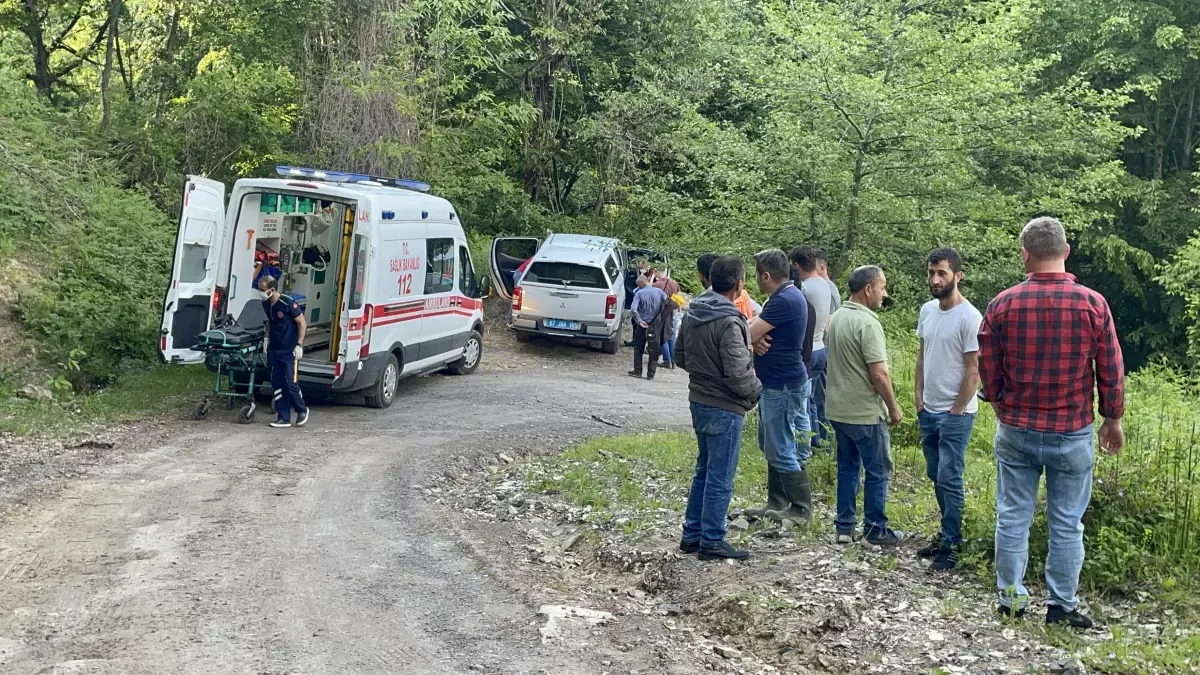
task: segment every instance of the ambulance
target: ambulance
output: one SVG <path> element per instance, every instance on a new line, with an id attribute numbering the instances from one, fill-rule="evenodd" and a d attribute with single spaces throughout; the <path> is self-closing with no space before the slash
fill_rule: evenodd
<path id="1" fill-rule="evenodd" d="M 276 178 L 239 179 L 226 199 L 226 185 L 203 177 L 187 177 L 169 285 L 165 296 L 159 346 L 164 361 L 175 365 L 204 363 L 206 354 L 194 348 L 199 334 L 210 329 L 217 318 L 229 314 L 242 326 L 255 329 L 267 321 L 256 282 L 264 273 L 280 278 L 280 290 L 302 305 L 308 327 L 298 368 L 300 385 L 304 391 L 362 395 L 370 407 L 385 408 L 393 403 L 401 379 L 444 370 L 457 375 L 474 373 L 483 356 L 481 284 L 474 271 L 465 234 L 455 209 L 447 200 L 428 194 L 429 185 L 418 181 L 279 165 Z"/>

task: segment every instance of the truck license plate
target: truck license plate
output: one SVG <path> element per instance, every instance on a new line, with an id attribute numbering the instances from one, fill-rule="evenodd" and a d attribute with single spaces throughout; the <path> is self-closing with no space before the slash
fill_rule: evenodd
<path id="1" fill-rule="evenodd" d="M 544 321 L 548 328 L 568 330 L 580 330 L 580 322 L 552 319 L 548 319 Z"/>

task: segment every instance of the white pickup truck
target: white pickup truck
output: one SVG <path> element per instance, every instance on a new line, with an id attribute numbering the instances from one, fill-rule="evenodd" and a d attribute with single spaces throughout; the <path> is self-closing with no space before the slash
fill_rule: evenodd
<path id="1" fill-rule="evenodd" d="M 606 353 L 616 354 L 621 343 L 620 332 L 628 314 L 632 291 L 628 286 L 628 277 L 633 265 L 628 252 L 618 239 L 572 234 L 553 234 L 542 244 L 535 238 L 500 238 L 493 241 L 491 260 L 492 276 L 498 293 L 512 301 L 512 326 L 521 340 L 536 335 L 577 342 L 598 343 Z M 520 275 L 514 273 L 528 261 Z"/>

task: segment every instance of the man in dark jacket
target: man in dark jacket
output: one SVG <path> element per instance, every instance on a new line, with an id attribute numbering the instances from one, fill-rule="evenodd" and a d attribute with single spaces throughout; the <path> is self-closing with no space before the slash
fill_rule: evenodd
<path id="1" fill-rule="evenodd" d="M 745 269 L 740 257 L 720 257 L 713 262 L 709 275 L 711 289 L 693 299 L 681 327 L 676 356 L 678 366 L 689 373 L 689 399 L 699 452 L 685 515 L 680 549 L 686 553 L 698 552 L 701 560 L 745 559 L 750 553 L 733 547 L 725 541 L 725 523 L 739 455 L 744 415 L 757 404 L 762 387 L 753 371 L 747 323 L 732 302 L 743 292 Z"/>

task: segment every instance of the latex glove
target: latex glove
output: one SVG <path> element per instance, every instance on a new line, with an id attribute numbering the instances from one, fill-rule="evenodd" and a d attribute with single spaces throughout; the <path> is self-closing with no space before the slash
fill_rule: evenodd
<path id="1" fill-rule="evenodd" d="M 297 345 L 293 351 L 293 355 L 296 360 L 302 359 L 303 355 L 303 350 L 301 346 Z"/>

